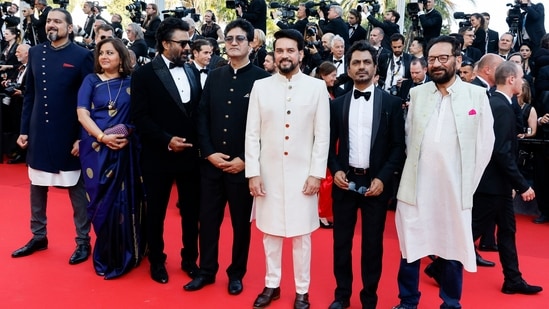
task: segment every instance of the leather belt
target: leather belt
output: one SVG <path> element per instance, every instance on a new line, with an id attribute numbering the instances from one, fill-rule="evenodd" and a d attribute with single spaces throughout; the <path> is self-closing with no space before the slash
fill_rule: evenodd
<path id="1" fill-rule="evenodd" d="M 349 171 L 356 175 L 364 175 L 368 174 L 369 170 L 368 168 L 357 168 L 349 166 Z"/>

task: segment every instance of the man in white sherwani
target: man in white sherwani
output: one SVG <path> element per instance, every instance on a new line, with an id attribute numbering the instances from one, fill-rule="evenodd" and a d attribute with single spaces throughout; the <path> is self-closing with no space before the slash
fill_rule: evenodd
<path id="1" fill-rule="evenodd" d="M 279 74 L 255 82 L 251 93 L 247 120 L 245 146 L 245 173 L 249 180 L 250 194 L 255 197 L 255 215 L 257 227 L 264 233 L 263 241 L 267 267 L 264 290 L 254 302 L 254 308 L 263 308 L 280 297 L 281 261 L 283 238 L 292 238 L 294 274 L 296 293 L 294 308 L 309 308 L 308 292 L 310 279 L 311 233 L 319 227 L 318 209 L 318 193 L 321 178 L 325 178 L 329 144 L 330 114 L 327 89 L 322 81 L 303 74 L 299 69 L 299 64 L 303 57 L 304 40 L 300 33 L 291 29 L 284 29 L 275 33 L 274 52 Z"/>
<path id="2" fill-rule="evenodd" d="M 462 61 L 458 43 L 453 37 L 441 36 L 432 41 L 428 50 L 428 71 L 432 81 L 410 90 L 410 105 L 406 121 L 407 156 L 397 197 L 398 201 L 395 218 L 402 258 L 398 278 L 400 304 L 394 308 L 400 309 L 417 308 L 420 296 L 419 287 L 420 258 L 433 254 L 439 257 L 441 272 L 439 279 L 441 297 L 443 301 L 441 308 L 460 308 L 463 277 L 463 269 L 473 272 L 477 269 L 471 227 L 473 195 L 490 158 L 494 143 L 493 119 L 489 103 L 484 89 L 461 81 L 456 74 Z"/>

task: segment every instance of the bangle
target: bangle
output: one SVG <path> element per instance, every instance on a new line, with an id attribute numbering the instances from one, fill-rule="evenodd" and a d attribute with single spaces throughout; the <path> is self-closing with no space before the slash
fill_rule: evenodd
<path id="1" fill-rule="evenodd" d="M 100 142 L 102 142 L 102 138 L 103 139 L 105 135 L 104 133 L 100 133 L 97 137 L 97 141 Z"/>

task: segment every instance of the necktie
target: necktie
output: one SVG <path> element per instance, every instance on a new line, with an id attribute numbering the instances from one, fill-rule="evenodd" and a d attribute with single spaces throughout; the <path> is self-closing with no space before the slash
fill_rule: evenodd
<path id="1" fill-rule="evenodd" d="M 362 96 L 366 99 L 364 100 L 369 100 L 370 96 L 371 96 L 371 92 L 362 92 L 356 89 L 355 89 L 353 94 L 355 99 L 357 99 L 361 97 Z"/>
<path id="2" fill-rule="evenodd" d="M 208 74 L 208 69 L 200 69 L 199 72 L 201 73 Z"/>
<path id="3" fill-rule="evenodd" d="M 184 67 L 184 63 L 176 63 L 170 62 L 169 65 L 169 69 L 172 69 L 178 67 Z"/>

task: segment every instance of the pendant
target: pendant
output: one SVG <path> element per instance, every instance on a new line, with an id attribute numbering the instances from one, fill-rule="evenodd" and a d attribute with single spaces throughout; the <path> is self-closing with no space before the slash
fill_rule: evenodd
<path id="1" fill-rule="evenodd" d="M 108 113 L 110 117 L 114 117 L 117 113 L 117 109 L 110 109 L 108 112 Z"/>
<path id="2" fill-rule="evenodd" d="M 111 110 L 114 108 L 115 102 L 114 103 L 111 99 L 108 103 L 108 109 Z"/>

